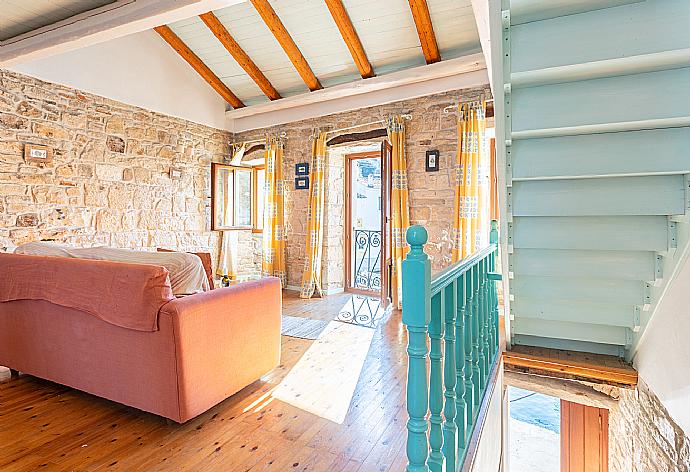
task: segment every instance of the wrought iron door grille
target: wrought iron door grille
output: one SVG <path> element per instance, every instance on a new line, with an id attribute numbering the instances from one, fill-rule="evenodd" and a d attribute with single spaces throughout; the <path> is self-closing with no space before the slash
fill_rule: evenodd
<path id="1" fill-rule="evenodd" d="M 381 250 L 382 248 L 381 231 L 353 229 L 354 235 L 354 275 L 353 288 L 378 292 L 381 291 Z"/>

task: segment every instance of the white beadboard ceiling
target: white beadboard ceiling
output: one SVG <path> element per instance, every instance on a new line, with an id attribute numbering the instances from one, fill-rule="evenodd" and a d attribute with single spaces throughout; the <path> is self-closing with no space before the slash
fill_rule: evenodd
<path id="1" fill-rule="evenodd" d="M 408 0 L 342 0 L 376 74 L 380 75 L 424 64 L 424 59 Z M 271 4 L 314 72 L 324 87 L 361 80 L 352 58 L 323 0 L 271 0 Z M 309 92 L 306 86 L 280 46 L 249 1 L 215 11 L 216 16 L 283 97 Z M 172 29 L 246 105 L 269 101 L 252 80 L 235 61 L 199 18 L 193 17 L 169 25 Z M 470 0 L 427 0 L 439 49 L 444 60 L 481 51 L 479 39 Z"/>
<path id="2" fill-rule="evenodd" d="M 0 41 L 4 41 L 34 30 L 62 21 L 74 16 L 102 6 L 114 3 L 117 0 L 0 0 Z"/>

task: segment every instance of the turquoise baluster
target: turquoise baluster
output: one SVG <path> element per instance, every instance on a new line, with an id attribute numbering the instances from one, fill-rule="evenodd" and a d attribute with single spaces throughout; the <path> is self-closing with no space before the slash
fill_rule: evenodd
<path id="1" fill-rule="evenodd" d="M 430 355 L 430 380 L 429 393 L 430 427 L 429 437 L 430 451 L 428 462 L 429 469 L 433 472 L 442 472 L 444 468 L 444 458 L 441 452 L 443 444 L 443 436 L 442 427 L 443 419 L 441 415 L 443 404 L 442 353 L 441 341 L 443 333 L 444 324 L 442 318 L 442 293 L 437 293 L 431 300 L 431 322 L 429 326 L 429 333 L 431 350 Z"/>
<path id="2" fill-rule="evenodd" d="M 492 279 L 489 278 L 487 273 L 487 289 L 488 323 L 489 341 L 488 345 L 489 359 L 489 366 L 493 365 L 493 363 L 495 356 L 495 340 L 496 332 L 494 328 L 494 292 L 493 288 L 495 284 Z M 492 274 L 494 265 L 494 252 L 488 255 L 488 272 Z"/>
<path id="3" fill-rule="evenodd" d="M 403 269 L 402 286 L 402 301 L 403 309 L 402 318 L 408 332 L 408 373 L 406 397 L 409 419 L 407 423 L 408 432 L 406 449 L 408 459 L 407 472 L 428 472 L 427 460 L 429 447 L 427 436 L 429 424 L 426 418 L 429 405 L 429 398 L 426 363 L 428 354 L 427 345 L 427 332 L 430 321 L 430 289 L 431 271 L 429 259 L 422 248 L 429 238 L 427 232 L 422 226 L 414 225 L 409 228 L 406 235 L 410 250 L 402 265 Z"/>
<path id="4" fill-rule="evenodd" d="M 482 392 L 486 384 L 488 373 L 487 365 L 486 338 L 486 333 L 485 286 L 485 269 L 486 257 L 477 263 L 479 268 L 478 275 L 478 299 L 479 321 L 479 365 L 481 373 L 481 380 L 480 384 Z"/>
<path id="5" fill-rule="evenodd" d="M 462 458 L 462 452 L 466 447 L 467 417 L 468 419 L 466 400 L 466 350 L 465 345 L 466 335 L 465 331 L 466 308 L 465 309 L 466 299 L 465 295 L 466 291 L 465 273 L 457 278 L 453 288 L 457 310 L 456 327 L 456 335 L 457 343 L 455 347 L 456 357 L 457 385 L 456 393 L 457 401 L 455 421 L 457 428 L 457 442 L 458 458 Z"/>
<path id="6" fill-rule="evenodd" d="M 499 341 L 498 310 L 497 281 L 492 278 L 491 285 L 491 299 L 492 303 L 491 307 L 492 319 L 492 346 L 494 357 L 498 354 Z M 491 260 L 492 272 L 496 273 L 496 259 L 497 249 L 491 254 Z"/>
<path id="7" fill-rule="evenodd" d="M 478 301 L 479 295 L 479 265 L 474 265 L 471 270 L 472 284 L 471 306 L 472 308 L 472 357 L 472 377 L 474 385 L 474 415 L 477 416 L 482 395 L 482 378 L 480 366 L 480 353 L 479 349 L 480 343 L 480 318 Z"/>
<path id="8" fill-rule="evenodd" d="M 467 424 L 466 430 L 468 434 L 474 417 L 474 406 L 477 393 L 474 388 L 473 357 L 473 325 L 471 304 L 472 284 L 472 273 L 470 268 L 463 276 L 465 289 L 462 304 L 464 312 L 465 328 L 464 348 L 465 352 L 465 367 L 464 371 L 465 393 L 465 397 Z"/>
<path id="9" fill-rule="evenodd" d="M 457 327 L 456 310 L 457 312 L 456 286 L 457 280 L 442 290 L 443 302 L 443 308 L 446 324 L 445 329 L 444 382 L 445 386 L 444 399 L 444 413 L 445 421 L 443 425 L 443 452 L 446 462 L 446 470 L 454 471 L 456 466 L 456 456 L 458 445 L 458 427 L 456 423 L 459 414 L 464 415 L 464 409 L 460 413 L 460 408 L 455 399 L 461 400 L 464 389 L 464 380 L 458 380 L 458 374 L 457 365 L 461 362 L 457 357 L 456 338 L 461 340 L 456 331 Z M 461 344 L 460 340 L 457 344 Z"/>
<path id="10" fill-rule="evenodd" d="M 498 283 L 497 279 L 492 279 L 491 288 L 492 303 L 491 307 L 492 319 L 492 329 L 493 335 L 492 339 L 493 343 L 492 346 L 495 358 L 499 351 L 499 320 L 498 295 L 497 291 Z M 497 261 L 499 237 L 497 220 L 491 220 L 490 243 L 497 245 L 491 255 L 491 272 L 497 273 L 497 269 L 496 265 Z"/>

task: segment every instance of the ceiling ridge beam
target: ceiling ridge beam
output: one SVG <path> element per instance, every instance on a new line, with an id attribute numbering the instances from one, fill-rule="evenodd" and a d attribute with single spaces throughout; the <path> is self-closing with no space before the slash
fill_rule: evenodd
<path id="1" fill-rule="evenodd" d="M 199 15 L 200 18 L 235 60 L 270 100 L 276 100 L 282 98 L 277 90 L 273 86 L 264 74 L 241 47 L 212 11 Z"/>
<path id="2" fill-rule="evenodd" d="M 321 84 L 304 57 L 273 8 L 267 0 L 251 0 L 252 4 L 287 55 L 308 88 L 312 91 L 324 88 Z"/>
<path id="3" fill-rule="evenodd" d="M 373 68 L 369 60 L 359 37 L 343 4 L 342 0 L 324 0 L 340 32 L 342 37 L 346 44 L 359 71 L 362 78 L 370 78 L 375 76 Z"/>
<path id="4" fill-rule="evenodd" d="M 167 25 L 164 25 L 153 28 L 185 61 L 220 95 L 235 109 L 245 107 L 243 103 L 211 70 Z"/>
<path id="5" fill-rule="evenodd" d="M 408 0 L 420 41 L 426 62 L 428 64 L 439 62 L 441 58 L 433 27 L 427 2 L 426 0 Z"/>

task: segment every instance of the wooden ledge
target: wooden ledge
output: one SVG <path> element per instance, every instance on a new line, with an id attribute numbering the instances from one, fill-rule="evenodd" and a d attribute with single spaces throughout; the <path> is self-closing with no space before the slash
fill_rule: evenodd
<path id="1" fill-rule="evenodd" d="M 600 383 L 628 388 L 636 387 L 638 380 L 637 371 L 617 357 L 602 355 L 524 346 L 515 346 L 512 350 L 503 352 L 503 359 L 507 370 L 544 375 L 553 377 Z"/>

